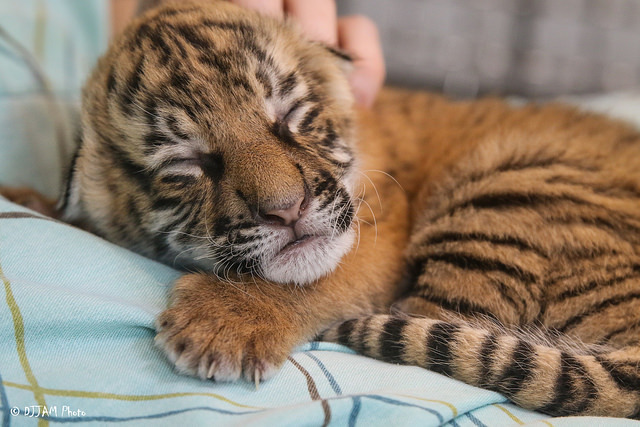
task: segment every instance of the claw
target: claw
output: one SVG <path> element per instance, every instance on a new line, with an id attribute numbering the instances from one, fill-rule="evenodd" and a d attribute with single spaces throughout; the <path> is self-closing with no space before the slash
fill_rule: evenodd
<path id="1" fill-rule="evenodd" d="M 258 391 L 260 382 L 260 373 L 257 367 L 255 370 L 254 377 L 255 384 L 256 390 L 257 391 Z"/>
<path id="2" fill-rule="evenodd" d="M 214 376 L 216 367 L 217 367 L 215 361 L 211 363 L 211 364 L 207 374 L 207 379 L 211 379 Z"/>

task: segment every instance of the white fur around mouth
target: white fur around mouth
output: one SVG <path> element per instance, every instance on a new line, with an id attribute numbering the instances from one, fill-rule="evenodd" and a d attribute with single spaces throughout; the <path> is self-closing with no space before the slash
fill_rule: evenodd
<path id="1" fill-rule="evenodd" d="M 336 237 L 326 236 L 309 236 L 286 244 L 282 249 L 269 259 L 263 260 L 262 272 L 265 279 L 280 283 L 293 283 L 299 285 L 304 285 L 312 282 L 333 271 L 337 266 L 340 260 L 351 248 L 355 239 L 355 232 L 352 228 Z"/>

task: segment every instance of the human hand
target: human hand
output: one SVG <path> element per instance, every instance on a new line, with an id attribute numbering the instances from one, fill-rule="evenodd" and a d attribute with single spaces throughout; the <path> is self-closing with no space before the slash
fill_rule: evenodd
<path id="1" fill-rule="evenodd" d="M 368 18 L 358 15 L 342 17 L 338 19 L 335 0 L 229 0 L 241 6 L 256 10 L 262 13 L 281 18 L 286 14 L 294 18 L 309 38 L 340 48 L 352 55 L 354 68 L 348 78 L 357 103 L 365 107 L 371 107 L 384 80 L 385 74 L 385 68 L 382 50 L 376 25 Z"/>

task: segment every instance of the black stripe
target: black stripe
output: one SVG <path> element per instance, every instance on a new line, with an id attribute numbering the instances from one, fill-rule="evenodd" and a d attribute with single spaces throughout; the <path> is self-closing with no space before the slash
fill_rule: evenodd
<path id="1" fill-rule="evenodd" d="M 481 241 L 499 245 L 513 246 L 521 250 L 525 250 L 532 251 L 541 256 L 547 259 L 548 255 L 544 251 L 525 240 L 514 236 L 500 236 L 490 235 L 479 232 L 471 232 L 467 233 L 459 232 L 441 232 L 428 237 L 428 238 L 423 244 L 432 245 L 448 242 L 469 241 Z"/>
<path id="2" fill-rule="evenodd" d="M 165 120 L 168 128 L 172 132 L 174 136 L 179 137 L 177 138 L 188 140 L 191 136 L 181 129 L 178 123 L 178 119 L 172 115 L 167 115 Z"/>
<path id="3" fill-rule="evenodd" d="M 196 113 L 196 109 L 194 105 L 189 105 L 173 97 L 171 97 L 162 99 L 170 105 L 185 112 L 193 122 L 198 122 Z"/>
<path id="4" fill-rule="evenodd" d="M 161 29 L 164 28 L 164 24 L 160 23 L 159 25 L 152 28 L 150 25 L 146 24 L 140 26 L 136 34 L 134 41 L 138 48 L 141 48 L 141 43 L 144 38 L 150 41 L 152 49 L 160 54 L 160 65 L 166 66 L 174 52 L 164 39 L 164 35 Z"/>
<path id="5" fill-rule="evenodd" d="M 107 84 L 107 88 L 108 94 L 113 93 L 116 88 L 116 84 L 115 71 L 114 66 L 111 66 L 108 73 Z"/>
<path id="6" fill-rule="evenodd" d="M 296 139 L 290 130 L 288 124 L 279 120 L 274 122 L 270 129 L 272 134 L 281 142 L 288 147 L 298 149 L 303 149 L 303 147 Z"/>
<path id="7" fill-rule="evenodd" d="M 622 183 L 615 183 L 606 182 L 602 183 L 598 182 L 584 182 L 579 180 L 580 177 L 567 176 L 563 175 L 556 175 L 545 179 L 545 182 L 552 184 L 561 184 L 579 187 L 582 189 L 589 190 L 595 194 L 603 195 L 609 197 L 620 199 L 636 198 L 640 197 L 640 191 L 630 185 Z"/>
<path id="8" fill-rule="evenodd" d="M 184 94 L 189 96 L 193 96 L 193 88 L 191 85 L 191 78 L 188 74 L 177 69 L 174 69 L 170 77 L 169 84 L 174 88 L 180 91 Z"/>
<path id="9" fill-rule="evenodd" d="M 297 72 L 293 71 L 287 75 L 284 79 L 279 82 L 278 87 L 278 94 L 281 96 L 285 96 L 289 94 L 295 87 L 297 83 L 296 73 Z"/>
<path id="10" fill-rule="evenodd" d="M 522 320 L 525 315 L 525 310 L 529 304 L 527 300 L 522 296 L 520 292 L 512 286 L 509 286 L 499 280 L 490 280 L 490 282 L 497 290 L 502 298 L 504 302 L 508 302 L 514 309 L 516 311 L 520 313 Z M 536 300 L 533 295 L 529 289 L 525 288 L 530 298 L 535 301 Z M 518 301 L 515 301 L 517 297 Z"/>
<path id="11" fill-rule="evenodd" d="M 119 168 L 141 188 L 145 192 L 149 193 L 152 187 L 150 175 L 145 171 L 145 167 L 137 163 L 130 158 L 128 154 L 111 142 L 104 140 L 102 145 L 108 149 L 113 159 L 113 165 L 118 168 Z"/>
<path id="12" fill-rule="evenodd" d="M 634 264 L 633 268 L 633 272 L 617 277 L 609 279 L 603 282 L 596 280 L 590 282 L 585 286 L 580 286 L 576 288 L 570 289 L 558 295 L 551 298 L 548 302 L 558 302 L 566 299 L 584 295 L 590 291 L 597 289 L 600 289 L 618 284 L 640 275 L 640 266 Z"/>
<path id="13" fill-rule="evenodd" d="M 640 390 L 640 370 L 636 363 L 632 363 L 630 367 L 624 370 L 617 364 L 601 358 L 597 358 L 598 361 L 609 374 L 619 387 L 628 391 L 637 392 Z"/>
<path id="14" fill-rule="evenodd" d="M 386 361 L 392 363 L 403 363 L 403 352 L 405 347 L 403 334 L 404 330 L 408 323 L 405 319 L 397 318 L 391 318 L 383 326 L 379 342 L 381 358 Z"/>
<path id="15" fill-rule="evenodd" d="M 183 199 L 179 197 L 156 197 L 152 202 L 152 209 L 157 210 L 165 210 L 172 209 L 183 203 Z"/>
<path id="16" fill-rule="evenodd" d="M 238 75 L 236 75 L 227 79 L 227 80 L 231 85 L 235 87 L 244 89 L 247 93 L 252 95 L 255 93 L 252 86 L 251 85 L 247 79 Z M 235 92 L 233 93 L 237 95 L 237 92 L 233 91 Z"/>
<path id="17" fill-rule="evenodd" d="M 199 61 L 207 65 L 220 71 L 223 75 L 227 75 L 231 70 L 232 66 L 229 59 L 212 51 L 205 51 L 198 55 L 197 57 Z"/>
<path id="18" fill-rule="evenodd" d="M 564 159 L 559 159 L 556 157 L 551 157 L 549 158 L 544 158 L 531 160 L 519 158 L 515 158 L 507 159 L 504 163 L 489 171 L 484 171 L 472 174 L 467 178 L 466 182 L 476 182 L 486 178 L 491 178 L 501 173 L 519 171 L 527 169 L 542 168 L 547 168 L 558 165 L 559 166 L 563 166 L 583 172 L 595 172 L 600 170 L 594 166 L 582 164 Z"/>
<path id="19" fill-rule="evenodd" d="M 453 373 L 451 364 L 453 355 L 451 345 L 454 340 L 454 335 L 458 332 L 459 328 L 453 324 L 441 322 L 434 325 L 429 332 L 427 340 L 427 354 L 428 368 L 433 371 L 451 377 Z"/>
<path id="20" fill-rule="evenodd" d="M 563 352 L 561 356 L 559 372 L 556 378 L 556 383 L 554 389 L 552 401 L 537 409 L 542 412 L 556 416 L 559 415 L 567 415 L 565 406 L 569 403 L 574 391 L 573 382 L 571 373 L 572 369 L 572 365 L 576 362 L 572 356 Z"/>
<path id="21" fill-rule="evenodd" d="M 203 198 L 198 202 L 198 206 L 193 210 L 191 210 L 191 214 L 188 217 L 187 223 L 183 226 L 183 230 L 185 233 L 193 235 L 197 227 L 203 225 L 202 217 L 199 215 L 199 212 L 202 212 L 202 206 L 205 202 Z M 202 231 L 208 235 L 206 228 Z M 197 211 L 198 213 L 193 213 Z"/>
<path id="22" fill-rule="evenodd" d="M 583 412 L 593 400 L 597 398 L 597 390 L 593 382 L 581 361 L 569 354 L 561 352 L 560 371 L 557 377 L 554 392 L 553 400 L 537 410 L 556 416 L 571 415 Z M 577 386 L 578 384 L 582 385 L 584 389 L 582 394 Z"/>
<path id="23" fill-rule="evenodd" d="M 440 297 L 428 292 L 425 285 L 420 287 L 414 293 L 407 295 L 410 296 L 417 297 L 434 304 L 440 308 L 451 311 L 455 313 L 469 315 L 482 315 L 497 321 L 497 318 L 492 311 L 466 299 L 462 299 L 449 297 Z"/>
<path id="24" fill-rule="evenodd" d="M 183 204 L 178 211 L 174 213 L 170 222 L 166 224 L 159 230 L 159 234 L 165 235 L 169 234 L 173 231 L 176 231 L 176 227 L 181 223 L 185 221 L 194 211 L 192 203 L 183 203 Z M 192 234 L 190 231 L 187 231 L 184 226 L 180 231 Z"/>
<path id="25" fill-rule="evenodd" d="M 154 153 L 157 149 L 163 146 L 170 145 L 174 145 L 178 144 L 167 135 L 157 130 L 152 130 L 144 136 L 145 154 L 150 155 Z"/>
<path id="26" fill-rule="evenodd" d="M 499 390 L 508 396 L 513 397 L 524 388 L 527 382 L 532 378 L 535 365 L 535 360 L 536 352 L 532 345 L 524 341 L 520 340 L 513 351 L 511 364 L 507 367 L 498 383 Z"/>
<path id="27" fill-rule="evenodd" d="M 613 337 L 635 329 L 640 328 L 640 318 L 631 324 L 627 323 L 621 327 L 610 331 L 601 339 L 601 343 L 602 342 L 610 341 Z M 637 335 L 640 336 L 640 334 Z"/>
<path id="28" fill-rule="evenodd" d="M 213 232 L 215 237 L 227 236 L 231 230 L 233 226 L 232 222 L 230 217 L 224 215 L 219 217 L 215 223 Z"/>
<path id="29" fill-rule="evenodd" d="M 351 319 L 346 321 L 339 325 L 338 329 L 338 333 L 337 342 L 343 345 L 347 346 L 351 346 L 351 334 L 357 322 L 357 319 Z"/>
<path id="30" fill-rule="evenodd" d="M 592 306 L 587 310 L 566 320 L 562 325 L 556 328 L 558 330 L 565 333 L 567 330 L 580 323 L 586 318 L 602 312 L 608 308 L 636 300 L 640 298 L 640 292 L 630 292 L 630 293 L 609 298 L 599 303 Z"/>
<path id="31" fill-rule="evenodd" d="M 360 320 L 359 333 L 355 340 L 354 346 L 352 346 L 355 350 L 363 354 L 371 354 L 371 350 L 368 343 L 367 338 L 369 336 L 370 328 L 370 324 L 374 316 L 369 316 Z"/>
<path id="32" fill-rule="evenodd" d="M 265 92 L 264 96 L 265 98 L 269 98 L 272 96 L 273 92 L 273 88 L 269 79 L 268 76 L 264 70 L 260 69 L 256 72 L 256 78 L 262 87 L 263 86 Z"/>
<path id="33" fill-rule="evenodd" d="M 144 57 L 141 57 L 138 61 L 133 71 L 127 81 L 125 86 L 121 89 L 120 94 L 123 106 L 123 112 L 128 115 L 132 114 L 131 107 L 134 101 L 134 98 L 140 90 L 141 82 L 144 71 Z"/>
<path id="34" fill-rule="evenodd" d="M 213 47 L 210 39 L 207 38 L 198 32 L 197 27 L 189 25 L 175 25 L 167 24 L 167 27 L 175 29 L 180 36 L 186 41 L 191 44 L 194 48 L 201 51 L 205 51 L 212 50 Z"/>
<path id="35" fill-rule="evenodd" d="M 533 273 L 525 271 L 515 266 L 506 264 L 498 260 L 486 258 L 463 252 L 446 252 L 444 253 L 434 254 L 423 257 L 421 261 L 425 263 L 429 261 L 438 262 L 444 262 L 464 270 L 475 270 L 485 272 L 498 271 L 528 284 L 533 283 L 537 281 L 537 276 Z"/>
<path id="36" fill-rule="evenodd" d="M 459 206 L 451 208 L 454 209 L 472 206 L 476 209 L 507 209 L 519 207 L 529 207 L 533 208 L 541 205 L 546 206 L 553 205 L 559 202 L 568 201 L 581 205 L 590 206 L 594 206 L 592 203 L 574 196 L 566 194 L 560 194 L 520 193 L 507 191 L 500 193 L 483 194 L 466 201 Z"/>
<path id="37" fill-rule="evenodd" d="M 498 346 L 498 340 L 496 336 L 490 333 L 485 339 L 482 345 L 479 356 L 480 360 L 480 369 L 481 369 L 478 386 L 487 388 L 490 384 L 490 378 L 492 363 L 494 359 L 494 354 Z"/>
<path id="38" fill-rule="evenodd" d="M 328 45 L 323 45 L 324 48 L 332 54 L 341 59 L 346 61 L 351 62 L 353 61 L 352 57 L 346 52 L 340 49 L 338 49 Z"/>
<path id="39" fill-rule="evenodd" d="M 311 125 L 313 122 L 319 115 L 322 111 L 322 108 L 320 106 L 316 106 L 309 111 L 305 116 L 301 122 L 298 129 L 300 133 L 305 133 L 311 130 Z"/>

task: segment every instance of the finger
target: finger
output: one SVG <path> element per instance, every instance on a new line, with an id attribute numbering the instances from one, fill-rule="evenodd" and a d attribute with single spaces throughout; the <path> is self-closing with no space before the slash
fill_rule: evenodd
<path id="1" fill-rule="evenodd" d="M 246 8 L 250 9 L 255 10 L 263 14 L 272 16 L 278 18 L 282 18 L 284 14 L 284 0 L 229 0 L 233 3 Z"/>
<path id="2" fill-rule="evenodd" d="M 336 4 L 334 0 L 284 0 L 285 11 L 299 23 L 302 30 L 311 40 L 321 41 L 330 45 L 337 45 L 337 15 Z"/>
<path id="3" fill-rule="evenodd" d="M 356 100 L 361 106 L 369 107 L 373 104 L 376 96 L 384 81 L 385 75 L 384 58 L 377 28 L 373 21 L 363 16 L 349 16 L 338 19 L 338 43 L 340 47 L 352 55 L 354 59 L 354 69 L 350 75 L 349 80 Z"/>

